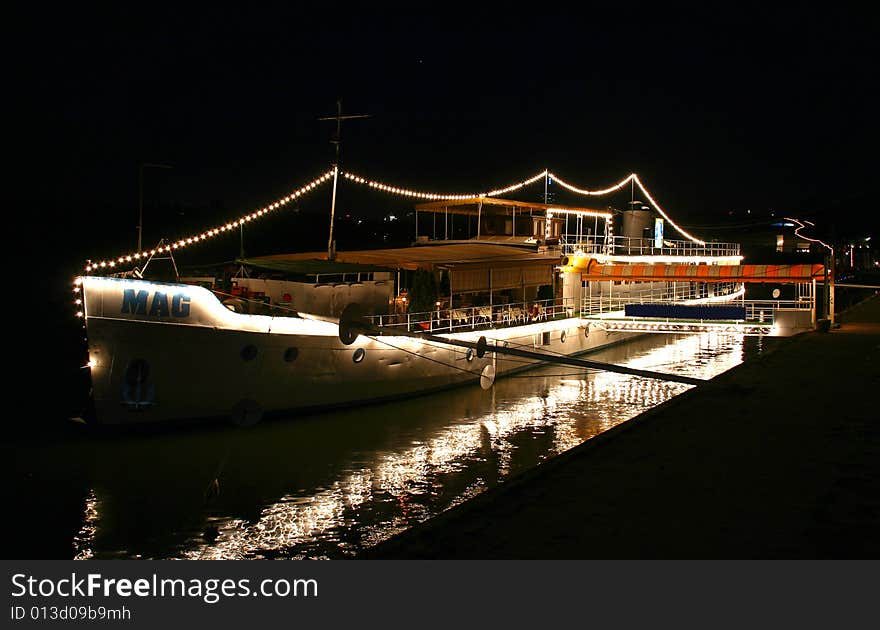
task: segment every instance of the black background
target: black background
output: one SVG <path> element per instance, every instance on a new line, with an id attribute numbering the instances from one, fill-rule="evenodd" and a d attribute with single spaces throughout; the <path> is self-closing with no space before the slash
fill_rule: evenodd
<path id="1" fill-rule="evenodd" d="M 720 7 L 605 8 L 557 5 L 497 6 L 435 5 L 418 13 L 383 4 L 353 9 L 291 4 L 234 9 L 212 6 L 190 8 L 149 3 L 98 9 L 72 5 L 12 20 L 14 53 L 9 57 L 16 82 L 5 98 L 18 110 L 9 120 L 17 175 L 5 191 L 9 205 L 34 223 L 25 235 L 29 250 L 52 251 L 66 263 L 127 253 L 136 243 L 139 163 L 173 164 L 174 170 L 147 169 L 144 176 L 145 244 L 217 223 L 268 203 L 325 170 L 332 160 L 332 124 L 315 120 L 333 111 L 340 96 L 347 111 L 373 116 L 344 126 L 343 167 L 403 186 L 439 192 L 477 191 L 521 179 L 547 167 L 580 187 L 602 187 L 635 171 L 674 218 L 711 236 L 712 227 L 783 214 L 814 219 L 819 234 L 866 236 L 878 226 L 872 201 L 877 31 L 867 15 L 838 5 L 816 9 L 727 3 Z M 292 249 L 307 231 L 318 246 L 325 241 L 329 188 L 299 208 L 322 216 L 321 222 L 281 222 L 268 232 L 287 232 L 292 240 L 272 243 L 268 250 Z M 343 189 L 339 198 L 342 212 L 379 217 L 401 200 Z"/>

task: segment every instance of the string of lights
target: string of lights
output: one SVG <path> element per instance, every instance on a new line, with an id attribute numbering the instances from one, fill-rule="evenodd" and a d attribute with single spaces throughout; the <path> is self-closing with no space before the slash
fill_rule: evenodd
<path id="1" fill-rule="evenodd" d="M 350 172 L 343 172 L 344 177 L 353 182 L 371 187 L 378 190 L 407 197 L 431 200 L 459 200 L 483 197 L 492 197 L 502 195 L 517 190 L 533 183 L 547 176 L 549 171 L 545 170 L 530 178 L 503 188 L 499 188 L 486 192 L 466 194 L 451 194 L 422 192 L 389 185 L 375 180 L 370 180 Z"/>
<path id="2" fill-rule="evenodd" d="M 598 190 L 589 190 L 576 187 L 564 181 L 555 174 L 551 172 L 547 174 L 551 180 L 572 192 L 587 196 L 601 196 L 616 192 L 636 177 L 635 174 L 631 174 L 627 177 L 616 184 L 604 189 Z"/>
<path id="3" fill-rule="evenodd" d="M 576 193 L 588 196 L 603 196 L 618 191 L 630 182 L 634 182 L 645 196 L 649 202 L 673 228 L 686 238 L 697 244 L 705 245 L 705 242 L 691 235 L 673 221 L 665 212 L 647 190 L 640 180 L 637 174 L 633 173 L 619 182 L 607 188 L 599 190 L 587 190 L 576 187 L 566 182 L 552 172 L 547 175 L 554 181 L 565 188 Z"/>
<path id="4" fill-rule="evenodd" d="M 183 238 L 169 244 L 157 247 L 153 249 L 130 253 L 117 258 L 88 263 L 85 267 L 85 272 L 90 272 L 115 268 L 118 265 L 146 260 L 151 256 L 161 253 L 170 252 L 214 237 L 228 232 L 240 226 L 260 218 L 273 211 L 286 205 L 290 202 L 315 189 L 332 178 L 334 171 L 330 170 L 286 196 L 261 208 L 225 224 L 207 229 L 201 233 Z"/>
<path id="5" fill-rule="evenodd" d="M 705 241 L 699 239 L 690 234 L 674 222 L 650 194 L 634 172 L 619 182 L 607 188 L 596 190 L 583 189 L 570 184 L 547 169 L 523 181 L 504 187 L 481 193 L 463 194 L 452 194 L 418 191 L 391 185 L 375 180 L 371 180 L 354 173 L 348 172 L 343 173 L 344 177 L 353 182 L 371 187 L 378 190 L 407 197 L 430 200 L 458 200 L 485 197 L 499 196 L 520 189 L 546 177 L 572 192 L 587 196 L 604 196 L 618 191 L 631 182 L 638 186 L 649 202 L 673 228 L 686 238 L 697 244 L 705 245 Z"/>
<path id="6" fill-rule="evenodd" d="M 706 245 L 705 241 L 699 239 L 693 236 L 684 230 L 673 221 L 663 210 L 660 206 L 653 198 L 641 182 L 637 174 L 631 175 L 634 179 L 635 183 L 646 197 L 651 205 L 656 209 L 673 228 L 688 239 L 697 244 L 702 245 Z"/>
<path id="7" fill-rule="evenodd" d="M 828 249 L 832 255 L 834 251 L 833 247 L 818 239 L 812 238 L 805 235 L 800 232 L 802 229 L 806 229 L 806 224 L 812 227 L 816 227 L 814 223 L 807 220 L 801 220 L 793 218 L 784 217 L 784 220 L 793 222 L 798 224 L 798 227 L 794 230 L 795 235 L 808 241 L 817 243 Z"/>
<path id="8" fill-rule="evenodd" d="M 587 196 L 602 196 L 618 191 L 631 182 L 637 185 L 648 201 L 674 229 L 690 240 L 703 246 L 705 242 L 691 235 L 673 221 L 652 197 L 634 172 L 619 182 L 607 188 L 595 190 L 582 189 L 567 182 L 546 169 L 531 177 L 510 185 L 485 192 L 464 194 L 452 194 L 418 191 L 391 185 L 375 180 L 371 180 L 351 172 L 342 172 L 343 176 L 350 181 L 382 191 L 411 198 L 431 200 L 458 200 L 475 198 L 500 196 L 520 189 L 544 178 L 553 181 L 572 192 Z M 130 253 L 117 258 L 88 263 L 85 267 L 86 272 L 110 269 L 122 264 L 144 260 L 159 253 L 170 252 L 230 231 L 239 226 L 257 219 L 287 204 L 291 201 L 313 190 L 333 177 L 333 171 L 330 170 L 286 196 L 255 211 L 225 224 L 208 229 L 201 233 L 183 238 L 169 244 L 159 246 L 154 249 Z"/>

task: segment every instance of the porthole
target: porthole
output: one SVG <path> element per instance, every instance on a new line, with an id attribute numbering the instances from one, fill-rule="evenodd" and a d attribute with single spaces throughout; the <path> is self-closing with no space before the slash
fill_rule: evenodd
<path id="1" fill-rule="evenodd" d="M 359 348 L 354 351 L 352 359 L 354 363 L 359 363 L 363 361 L 365 357 L 365 351 L 363 348 Z"/>
<path id="2" fill-rule="evenodd" d="M 566 332 L 564 329 L 560 334 L 560 341 L 561 343 L 565 343 L 566 339 Z"/>
<path id="3" fill-rule="evenodd" d="M 590 337 L 589 336 L 590 325 L 588 323 L 584 328 L 584 337 L 586 338 Z"/>
<path id="4" fill-rule="evenodd" d="M 290 347 L 285 350 L 284 356 L 284 362 L 292 362 L 296 360 L 298 356 L 298 349 L 295 347 Z"/>
<path id="5" fill-rule="evenodd" d="M 255 359 L 258 353 L 256 346 L 250 344 L 241 349 L 241 353 L 242 360 L 249 361 Z"/>
<path id="6" fill-rule="evenodd" d="M 466 352 L 466 359 L 468 362 L 473 361 L 474 357 L 474 352 L 473 348 L 468 348 Z"/>

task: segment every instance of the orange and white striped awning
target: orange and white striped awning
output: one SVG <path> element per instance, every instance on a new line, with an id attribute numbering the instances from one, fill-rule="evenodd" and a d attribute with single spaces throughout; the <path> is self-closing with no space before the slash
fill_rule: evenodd
<path id="1" fill-rule="evenodd" d="M 824 279 L 824 266 L 820 264 L 737 265 L 698 265 L 678 263 L 666 264 L 642 264 L 602 265 L 592 259 L 582 274 L 582 279 L 592 281 L 660 281 L 683 282 L 735 282 L 758 283 L 804 283 Z"/>

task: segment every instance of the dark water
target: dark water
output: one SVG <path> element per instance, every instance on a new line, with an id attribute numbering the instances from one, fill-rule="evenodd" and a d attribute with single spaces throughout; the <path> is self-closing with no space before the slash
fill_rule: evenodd
<path id="1" fill-rule="evenodd" d="M 685 385 L 616 374 L 550 366 L 498 381 L 490 392 L 475 386 L 398 402 L 264 423 L 248 430 L 209 426 L 170 431 L 106 434 L 78 431 L 53 441 L 30 439 L 11 445 L 3 457 L 15 495 L 5 518 L 12 532 L 5 535 L 6 557 L 147 558 L 323 558 L 356 557 L 358 552 L 574 446 L 689 388 Z M 589 356 L 598 360 L 710 378 L 754 356 L 774 340 L 728 335 L 656 336 L 637 339 Z"/>

